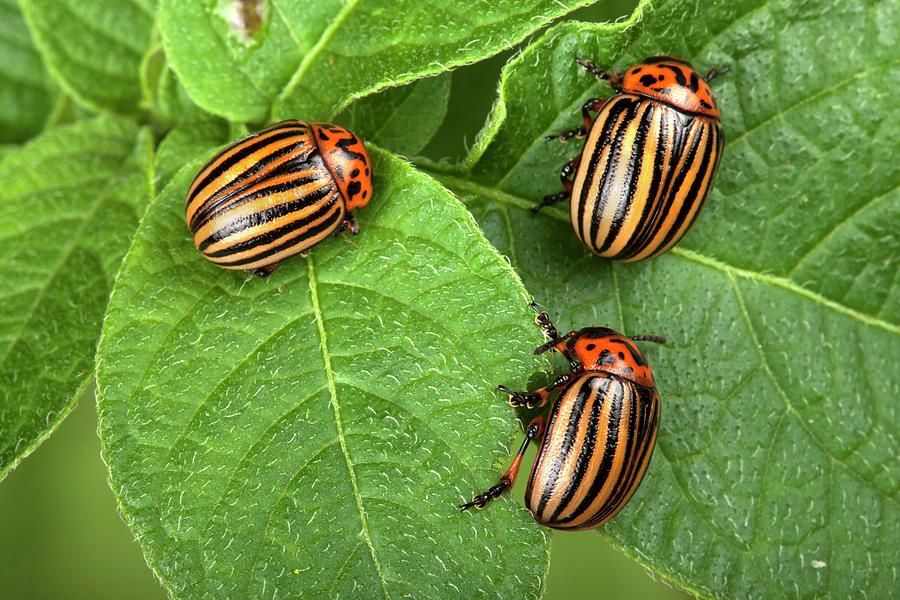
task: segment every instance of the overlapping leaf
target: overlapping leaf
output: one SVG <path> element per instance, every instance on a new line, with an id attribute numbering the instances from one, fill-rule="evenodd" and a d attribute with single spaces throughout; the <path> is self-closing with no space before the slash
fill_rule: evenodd
<path id="1" fill-rule="evenodd" d="M 488 244 L 465 209 L 439 186 L 398 159 L 373 147 L 377 195 L 360 214 L 361 235 L 327 239 L 308 256 L 291 258 L 266 280 L 215 268 L 195 251 L 183 219 L 183 196 L 199 160 L 181 170 L 147 213 L 118 280 L 105 323 L 98 375 L 101 434 L 115 492 L 154 569 L 176 597 L 480 597 L 536 597 L 549 550 L 545 536 L 518 503 L 502 502 L 485 513 L 460 514 L 454 505 L 494 481 L 516 421 L 493 387 L 500 381 L 519 386 L 542 364 L 528 351 L 542 339 L 530 321 L 526 293 L 510 268 Z M 169 143 L 166 154 L 193 147 L 184 137 Z"/>
<path id="2" fill-rule="evenodd" d="M 349 128 L 363 138 L 402 155 L 411 156 L 421 151 L 435 134 L 443 122 L 447 112 L 451 81 L 449 72 L 396 88 L 390 88 L 352 103 L 346 110 L 336 117 L 335 121 Z"/>
<path id="3" fill-rule="evenodd" d="M 110 0 L 103 2 L 80 2 L 76 0 L 20 0 L 21 4 L 35 43 L 53 76 L 74 99 L 86 108 L 101 112 L 109 111 L 130 115 L 137 113 L 141 102 L 140 69 L 141 61 L 151 44 L 155 26 L 156 0 Z"/>
<path id="4" fill-rule="evenodd" d="M 39 132 L 50 117 L 59 97 L 59 93 L 49 76 L 31 40 L 26 26 L 15 0 L 0 0 L 0 143 L 22 142 Z"/>
<path id="5" fill-rule="evenodd" d="M 666 348 L 649 348 L 665 405 L 657 452 L 645 483 L 626 510 L 604 530 L 628 553 L 699 595 L 715 597 L 886 597 L 895 592 L 900 533 L 900 416 L 895 400 L 900 392 L 900 303 L 895 282 L 900 245 L 900 166 L 900 113 L 891 90 L 900 85 L 900 11 L 894 2 L 845 3 L 821 0 L 814 2 L 646 2 L 631 21 L 612 27 L 567 22 L 553 29 L 505 68 L 500 102 L 465 170 L 439 178 L 466 200 L 491 240 L 511 258 L 529 290 L 559 315 L 563 325 L 611 324 L 629 333 L 660 333 L 670 337 Z M 542 136 L 578 125 L 578 109 L 587 97 L 611 93 L 575 66 L 574 56 L 590 56 L 603 65 L 626 67 L 647 55 L 683 56 L 703 68 L 730 63 L 732 72 L 715 83 L 728 140 L 715 189 L 700 220 L 678 249 L 661 258 L 637 265 L 612 265 L 589 255 L 572 234 L 566 210 L 550 209 L 533 218 L 525 209 L 558 188 L 557 169 L 581 147 L 541 141 Z"/>
<path id="6" fill-rule="evenodd" d="M 320 2 L 182 2 L 178 0 L 162 0 L 160 24 L 166 50 L 183 84 L 199 105 L 216 114 L 238 121 L 264 121 L 274 107 L 274 119 L 295 118 L 329 120 L 353 98 L 443 72 L 454 66 L 482 59 L 509 47 L 553 19 L 583 5 L 589 0 L 567 0 L 550 3 L 533 0 L 502 0 L 478 4 L 461 0 L 438 2 L 398 2 L 394 0 L 361 3 L 356 0 L 328 0 Z"/>
<path id="7" fill-rule="evenodd" d="M 52 130 L 0 161 L 0 315 L 0 479 L 54 429 L 72 407 L 80 389 L 92 374 L 94 352 L 112 280 L 150 194 L 151 139 L 130 122 L 101 119 Z"/>

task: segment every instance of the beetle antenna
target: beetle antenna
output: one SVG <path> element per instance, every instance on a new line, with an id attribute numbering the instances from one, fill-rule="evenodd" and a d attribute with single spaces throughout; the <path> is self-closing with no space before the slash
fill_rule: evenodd
<path id="1" fill-rule="evenodd" d="M 628 336 L 630 340 L 637 341 L 647 341 L 659 344 L 664 344 L 667 342 L 667 338 L 664 336 L 649 334 L 644 334 L 642 335 Z"/>
<path id="2" fill-rule="evenodd" d="M 729 72 L 731 69 L 730 65 L 725 64 L 721 67 L 713 68 L 704 76 L 704 80 L 708 83 L 715 79 L 717 77 L 724 74 Z"/>

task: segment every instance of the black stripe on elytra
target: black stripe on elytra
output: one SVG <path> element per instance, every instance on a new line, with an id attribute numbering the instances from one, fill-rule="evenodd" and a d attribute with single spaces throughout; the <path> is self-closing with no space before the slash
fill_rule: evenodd
<path id="1" fill-rule="evenodd" d="M 623 487 L 622 493 L 616 503 L 616 511 L 622 508 L 640 484 L 653 453 L 659 414 L 659 402 L 655 392 L 637 387 L 635 391 L 639 392 L 635 399 L 636 405 L 640 406 L 642 417 L 634 434 L 637 440 L 640 440 L 639 453 L 632 461 L 633 467 L 627 478 L 628 485 Z M 615 511 L 602 514 L 603 519 L 610 518 Z"/>
<path id="2" fill-rule="evenodd" d="M 611 403 L 609 415 L 607 419 L 607 433 L 605 439 L 600 441 L 605 442 L 600 465 L 598 471 L 588 492 L 571 516 L 560 520 L 559 523 L 564 524 L 581 518 L 586 509 L 591 505 L 610 476 L 614 459 L 618 449 L 619 428 L 621 424 L 621 413 L 624 390 L 622 382 L 612 379 L 616 384 L 611 391 L 608 387 L 602 398 L 603 403 Z"/>
<path id="3" fill-rule="evenodd" d="M 635 118 L 635 114 L 642 102 L 634 102 L 629 106 L 626 114 L 619 125 L 611 132 L 609 156 L 606 169 L 603 173 L 603 178 L 598 190 L 598 195 L 593 201 L 590 228 L 587 240 L 592 248 L 596 248 L 596 243 L 600 228 L 601 217 L 607 204 L 611 202 L 622 202 L 621 190 L 618 198 L 612 198 L 612 184 L 619 170 L 628 167 L 622 164 L 622 147 L 626 136 Z"/>
<path id="4" fill-rule="evenodd" d="M 638 460 L 640 452 L 640 446 L 645 441 L 640 435 L 640 422 L 646 420 L 648 411 L 640 404 L 638 395 L 635 386 L 622 382 L 623 389 L 627 389 L 627 398 L 624 403 L 630 404 L 629 417 L 627 426 L 628 436 L 622 466 L 619 476 L 604 505 L 592 518 L 603 520 L 619 509 L 624 498 L 631 486 L 637 469 L 639 465 Z"/>
<path id="5" fill-rule="evenodd" d="M 586 402 L 595 396 L 591 384 L 597 377 L 591 377 L 584 380 L 576 395 L 567 423 L 562 445 L 558 452 L 554 455 L 552 463 L 549 468 L 549 475 L 542 490 L 540 502 L 536 514 L 542 514 L 554 493 L 558 492 L 557 488 L 559 484 L 560 476 L 566 460 L 577 440 L 579 427 L 582 420 Z M 562 402 L 557 402 L 555 408 L 559 413 Z"/>
<path id="6" fill-rule="evenodd" d="M 333 186 L 328 185 L 296 200 L 276 205 L 231 221 L 221 228 L 214 231 L 198 245 L 198 249 L 202 252 L 214 243 L 224 240 L 235 234 L 253 227 L 264 225 L 284 216 L 310 206 L 330 195 L 335 195 Z M 255 246 L 267 244 L 281 237 L 284 233 L 276 233 L 287 227 L 302 226 L 311 222 L 322 216 L 334 202 L 334 198 L 329 201 L 324 202 L 312 213 L 300 221 L 294 221 L 284 226 L 265 230 L 258 235 L 243 241 L 210 253 L 204 253 L 209 257 L 221 257 L 248 250 Z"/>
<path id="7" fill-rule="evenodd" d="M 656 151 L 653 164 L 654 172 L 640 219 L 630 239 L 623 249 L 623 254 L 635 252 L 632 248 L 648 225 L 655 209 L 658 204 L 660 192 L 668 175 L 668 171 L 664 171 L 667 155 L 671 158 L 671 150 L 669 146 L 671 142 L 669 138 L 668 125 L 672 116 L 672 109 L 662 104 L 656 104 L 659 120 L 659 136 L 656 141 Z M 671 159 L 669 163 L 671 170 Z"/>
<path id="8" fill-rule="evenodd" d="M 306 153 L 289 159 L 276 166 L 268 173 L 257 179 L 252 179 L 258 174 L 280 160 L 296 151 L 297 145 L 289 145 L 266 155 L 250 167 L 242 172 L 230 182 L 217 191 L 198 208 L 192 217 L 190 225 L 193 232 L 203 226 L 201 219 L 205 222 L 211 212 L 223 206 L 250 187 L 265 179 L 292 172 L 308 169 L 322 164 L 315 148 L 312 144 Z"/>
<path id="9" fill-rule="evenodd" d="M 633 434 L 636 442 L 640 442 L 638 453 L 631 462 L 629 471 L 621 476 L 622 485 L 621 492 L 615 499 L 611 497 L 606 506 L 582 526 L 587 527 L 592 527 L 610 518 L 627 503 L 631 495 L 641 483 L 641 479 L 646 472 L 645 468 L 651 459 L 658 425 L 660 405 L 655 391 L 636 385 L 632 385 L 632 400 L 639 409 L 641 417 Z"/>
<path id="10" fill-rule="evenodd" d="M 241 143 L 237 148 L 230 148 L 236 151 L 220 164 L 210 170 L 199 184 L 195 187 L 195 192 L 188 197 L 189 204 L 199 191 L 204 189 L 213 181 L 239 162 L 248 156 L 272 143 L 293 137 L 298 137 L 298 144 L 288 146 L 287 152 L 292 151 L 298 145 L 306 144 L 306 138 L 302 134 L 306 132 L 293 129 L 289 129 L 261 139 L 250 138 Z M 215 160 L 211 160 L 207 165 L 211 165 Z"/>
<path id="11" fill-rule="evenodd" d="M 275 166 L 267 173 L 258 178 L 254 178 L 261 171 L 270 167 L 296 150 L 296 145 L 290 145 L 266 155 L 212 195 L 197 209 L 191 219 L 190 225 L 193 231 L 202 227 L 201 219 L 208 220 L 207 215 L 225 205 L 246 190 L 255 185 L 270 178 L 293 172 L 316 168 L 321 169 L 323 164 L 314 146 L 310 144 L 309 151 L 299 156 L 292 157 Z"/>
<path id="12" fill-rule="evenodd" d="M 603 405 L 600 401 L 605 394 L 611 382 L 610 378 L 605 378 L 592 396 L 593 401 L 590 409 L 584 442 L 578 457 L 574 470 L 569 478 L 569 482 L 557 508 L 549 519 L 551 522 L 556 521 L 559 515 L 566 509 L 579 486 L 583 481 L 596 449 L 596 440 L 599 429 L 599 421 Z"/>
<path id="13" fill-rule="evenodd" d="M 603 149 L 609 144 L 609 137 L 610 131 L 621 113 L 628 109 L 633 100 L 623 96 L 609 100 L 604 108 L 609 111 L 603 115 L 602 129 L 600 134 L 596 139 L 594 147 L 589 149 L 586 145 L 582 152 L 582 156 L 589 152 L 591 153 L 590 160 L 586 166 L 582 160 L 582 168 L 587 168 L 579 199 L 577 199 L 578 213 L 577 223 L 572 223 L 581 240 L 587 240 L 582 224 L 585 211 L 594 200 L 587 196 L 595 178 L 601 177 L 605 175 L 597 172 Z M 594 127 L 599 124 L 595 122 Z"/>
<path id="14" fill-rule="evenodd" d="M 290 121 L 276 124 L 260 131 L 247 136 L 239 140 L 235 143 L 226 146 L 217 152 L 211 157 L 207 161 L 201 171 L 201 172 L 224 155 L 232 151 L 238 146 L 248 143 L 252 140 L 257 139 L 273 131 L 281 129 L 287 129 L 291 128 L 296 130 L 298 134 L 305 132 L 305 123 L 294 121 Z"/>
<path id="15" fill-rule="evenodd" d="M 282 193 L 314 182 L 320 177 L 315 174 L 306 177 L 302 177 L 261 188 L 253 192 L 239 196 L 235 199 L 236 194 L 230 194 L 229 198 L 235 200 L 229 204 L 223 202 L 217 201 L 216 206 L 204 212 L 202 220 L 192 226 L 192 233 L 197 231 L 212 220 L 237 208 L 247 203 L 269 195 Z"/>
<path id="16" fill-rule="evenodd" d="M 691 140 L 684 163 L 683 168 L 677 169 L 678 163 L 682 157 L 679 152 L 673 155 L 674 167 L 672 171 L 673 177 L 669 180 L 656 209 L 652 216 L 652 220 L 636 244 L 637 251 L 630 253 L 623 253 L 623 259 L 646 249 L 655 237 L 664 222 L 678 189 L 682 186 L 691 166 L 695 161 L 700 139 L 697 134 L 689 136 Z M 679 115 L 679 111 L 674 111 L 674 115 Z"/>
<path id="17" fill-rule="evenodd" d="M 604 185 L 615 170 L 616 140 L 622 130 L 628 127 L 629 117 L 623 116 L 621 124 L 616 125 L 619 118 L 623 113 L 630 112 L 640 101 L 631 97 L 622 96 L 611 108 L 610 112 L 605 115 L 603 127 L 599 136 L 590 162 L 589 171 L 581 191 L 579 206 L 579 225 L 582 239 L 590 246 L 594 245 L 593 237 L 590 236 L 597 214 L 602 209 L 602 205 L 605 200 L 603 194 Z M 607 161 L 603 171 L 598 170 L 602 152 L 609 147 Z M 590 229 L 585 232 L 582 224 L 584 215 L 590 209 Z M 595 181 L 599 182 L 597 194 L 591 197 L 591 188 Z"/>
<path id="18" fill-rule="evenodd" d="M 690 211 L 696 203 L 703 203 L 709 190 L 710 177 L 711 161 L 715 160 L 715 127 L 710 123 L 705 123 L 705 127 L 709 128 L 706 144 L 697 173 L 686 196 L 675 222 L 666 235 L 659 246 L 661 248 L 665 247 L 668 243 L 674 239 L 677 232 L 686 219 Z M 699 212 L 699 207 L 694 216 Z"/>
<path id="19" fill-rule="evenodd" d="M 339 224 L 342 216 L 342 212 L 338 207 L 333 213 L 317 225 L 311 227 L 300 236 L 288 240 L 278 245 L 250 257 L 235 261 L 229 262 L 222 262 L 216 261 L 216 264 L 225 267 L 230 267 L 246 265 L 279 253 L 291 247 L 302 244 L 304 241 L 314 237 L 324 231 L 336 228 Z M 283 227 L 276 230 L 279 234 L 279 237 L 287 234 L 300 227 L 293 223 L 292 225 Z M 332 202 L 328 205 L 334 207 L 336 203 Z M 335 194 L 335 199 L 339 198 L 339 194 Z"/>
<path id="20" fill-rule="evenodd" d="M 640 121 L 635 127 L 635 138 L 631 156 L 627 160 L 628 174 L 625 179 L 627 192 L 620 199 L 612 218 L 610 226 L 597 250 L 598 253 L 602 253 L 608 249 L 617 238 L 630 208 L 634 202 L 638 184 L 644 165 L 644 156 L 646 148 L 646 144 L 654 115 L 655 103 L 640 103 L 646 107 Z M 652 163 L 649 168 L 653 168 Z"/>
<path id="21" fill-rule="evenodd" d="M 716 177 L 717 170 L 722 154 L 724 142 L 724 134 L 720 126 L 716 122 L 714 129 L 716 140 L 716 147 L 711 169 L 708 176 L 707 188 L 702 196 L 699 200 L 699 204 L 690 221 L 685 231 L 686 232 L 691 228 L 699 216 L 705 203 L 709 196 L 710 190 Z"/>

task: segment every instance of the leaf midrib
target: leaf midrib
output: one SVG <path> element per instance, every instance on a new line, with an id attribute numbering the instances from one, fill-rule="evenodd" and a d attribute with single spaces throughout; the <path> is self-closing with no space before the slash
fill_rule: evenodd
<path id="1" fill-rule="evenodd" d="M 311 254 L 305 258 L 307 262 L 310 294 L 318 332 L 320 339 L 320 346 L 330 399 L 330 403 L 334 414 L 337 435 L 343 456 L 347 465 L 348 473 L 362 529 L 362 534 L 369 548 L 371 557 L 381 585 L 383 598 L 389 598 L 386 578 L 376 552 L 370 533 L 367 517 L 352 461 L 348 451 L 337 393 L 335 377 L 331 363 L 323 317 L 319 299 L 314 259 Z"/>
<path id="2" fill-rule="evenodd" d="M 859 311 L 805 288 L 791 279 L 742 268 L 692 250 L 674 247 L 670 253 L 699 264 L 707 266 L 724 273 L 752 280 L 789 291 L 806 299 L 849 317 L 861 323 L 884 330 L 895 335 L 900 335 L 900 326 Z M 534 207 L 536 203 L 517 195 L 453 175 L 438 172 L 425 168 L 430 175 L 453 190 L 456 189 L 477 194 L 498 202 L 526 210 Z M 558 209 L 550 207 L 542 210 L 539 214 L 548 216 L 560 221 L 569 222 L 569 216 Z"/>

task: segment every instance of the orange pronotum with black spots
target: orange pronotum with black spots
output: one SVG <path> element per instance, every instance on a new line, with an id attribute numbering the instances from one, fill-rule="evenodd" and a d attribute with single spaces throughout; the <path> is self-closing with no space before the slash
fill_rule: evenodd
<path id="1" fill-rule="evenodd" d="M 345 230 L 355 234 L 359 231 L 352 211 L 367 205 L 372 195 L 372 165 L 364 145 L 354 134 L 337 125 L 290 120 L 281 122 L 229 145 L 208 161 L 196 176 L 187 194 L 185 219 L 194 237 L 195 245 L 210 262 L 227 269 L 247 270 L 262 276 L 267 275 L 285 258 L 307 250 L 333 233 Z"/>
<path id="2" fill-rule="evenodd" d="M 561 353 L 570 361 L 571 370 L 557 377 L 549 386 L 530 392 L 516 392 L 500 385 L 500 390 L 508 395 L 512 406 L 542 407 L 550 403 L 549 410 L 535 418 L 526 429 L 526 438 L 500 482 L 460 508 L 481 507 L 513 486 L 529 441 L 539 439 L 539 447 L 525 493 L 525 504 L 537 522 L 552 528 L 575 530 L 593 528 L 608 521 L 623 508 L 640 484 L 651 458 L 659 424 L 660 404 L 652 369 L 633 342 L 644 341 L 664 343 L 664 337 L 648 335 L 627 337 L 611 329 L 600 327 L 588 327 L 559 336 L 547 313 L 532 303 L 538 312 L 537 321 L 550 340 L 535 350 L 536 354 L 551 350 Z"/>
<path id="3" fill-rule="evenodd" d="M 584 68 L 601 79 L 607 80 L 616 92 L 611 98 L 590 98 L 582 107 L 584 126 L 548 138 L 564 140 L 587 136 L 581 154 L 563 167 L 561 175 L 564 191 L 546 196 L 535 209 L 570 199 L 570 221 L 577 236 L 590 251 L 602 257 L 630 262 L 646 259 L 666 252 L 682 238 L 697 218 L 713 184 L 724 144 L 720 112 L 707 82 L 725 70 L 712 70 L 704 78 L 688 63 L 674 57 L 651 57 L 627 70 L 623 77 L 603 71 L 589 61 L 578 61 Z"/>

